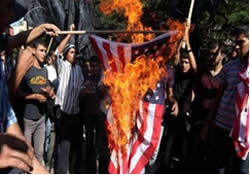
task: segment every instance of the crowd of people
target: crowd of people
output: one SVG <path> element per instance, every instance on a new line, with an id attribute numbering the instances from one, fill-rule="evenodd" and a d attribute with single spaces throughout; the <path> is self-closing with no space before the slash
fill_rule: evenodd
<path id="1" fill-rule="evenodd" d="M 1 52 L 0 71 L 0 173 L 54 173 L 58 174 L 77 173 L 108 173 L 110 154 L 105 124 L 107 109 L 111 102 L 108 92 L 108 88 L 103 83 L 104 76 L 101 64 L 96 56 L 84 60 L 83 64 L 78 64 L 76 57 L 77 49 L 75 45 L 70 43 L 71 34 L 67 35 L 59 44 L 54 51 L 47 52 L 47 45 L 40 37 L 44 32 L 56 38 L 60 30 L 54 24 L 42 24 L 30 30 L 14 35 L 10 32 L 9 24 L 13 15 L 12 10 L 12 0 L 3 0 L 0 4 L 1 21 L 0 26 L 0 48 Z M 230 133 L 233 127 L 237 113 L 235 109 L 237 85 L 242 81 L 238 74 L 249 68 L 249 31 L 248 26 L 241 27 L 235 34 L 235 46 L 233 51 L 236 55 L 228 63 L 223 64 L 224 54 L 221 43 L 217 41 L 210 41 L 207 50 L 207 56 L 204 63 L 198 65 L 189 40 L 190 24 L 187 22 L 183 39 L 186 48 L 179 47 L 174 57 L 174 61 L 166 62 L 167 71 L 165 96 L 166 106 L 161 127 L 164 128 L 157 152 L 156 161 L 146 169 L 146 173 L 249 173 L 249 154 L 242 159 L 237 154 Z M 11 53 L 14 48 L 19 48 L 19 54 L 14 59 Z M 72 23 L 69 28 L 72 32 L 75 27 Z M 26 48 L 20 49 L 21 44 Z"/>

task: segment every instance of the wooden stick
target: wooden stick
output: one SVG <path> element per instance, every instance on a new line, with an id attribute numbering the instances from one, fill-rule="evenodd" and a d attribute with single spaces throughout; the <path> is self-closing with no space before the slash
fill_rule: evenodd
<path id="1" fill-rule="evenodd" d="M 94 30 L 92 31 L 83 30 L 79 31 L 60 31 L 56 33 L 61 34 L 93 34 L 97 33 L 100 34 L 115 33 L 147 33 L 145 34 L 154 33 L 165 33 L 168 31 L 164 30 L 163 31 L 157 30 L 148 31 L 136 30 L 131 31 L 123 30 Z"/>
<path id="2" fill-rule="evenodd" d="M 191 0 L 191 2 L 188 15 L 188 20 L 187 18 L 188 22 L 192 23 L 191 22 L 192 12 L 193 12 L 194 0 Z"/>
<path id="3" fill-rule="evenodd" d="M 191 24 L 191 19 L 193 10 L 194 2 L 196 0 L 191 0 L 189 11 L 187 21 L 188 22 Z M 183 49 L 187 48 L 186 47 L 186 43 L 182 40 L 181 44 Z"/>
<path id="4" fill-rule="evenodd" d="M 51 37 L 50 40 L 47 50 L 47 54 L 48 54 L 51 48 L 53 41 L 53 37 Z"/>

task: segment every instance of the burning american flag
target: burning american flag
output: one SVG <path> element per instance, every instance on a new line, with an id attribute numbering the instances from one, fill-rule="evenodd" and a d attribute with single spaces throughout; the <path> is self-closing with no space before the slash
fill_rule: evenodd
<path id="1" fill-rule="evenodd" d="M 131 35 L 131 40 L 132 44 L 113 42 L 94 35 L 90 36 L 90 40 L 105 70 L 104 78 L 104 82 L 109 88 L 109 94 L 112 100 L 112 104 L 107 115 L 106 125 L 108 134 L 109 148 L 111 152 L 111 157 L 109 167 L 109 172 L 117 174 L 121 173 L 126 174 L 130 173 L 134 174 L 143 173 L 146 165 L 154 154 L 160 139 L 162 118 L 164 111 L 164 88 L 165 84 L 161 81 L 166 74 L 165 61 L 170 58 L 176 50 L 178 42 L 182 37 L 184 32 L 184 24 L 169 20 L 167 24 L 169 28 L 170 32 L 161 35 L 154 39 L 154 34 L 149 34 L 145 35 L 142 33 L 135 33 Z M 119 12 L 121 10 L 128 21 L 127 31 L 140 30 L 152 31 L 151 27 L 145 27 L 140 20 L 143 13 L 143 6 L 140 0 L 100 0 L 99 8 L 106 15 L 110 14 L 114 11 Z M 128 36 L 122 35 L 121 38 Z M 146 39 L 151 41 L 144 42 Z"/>
<path id="2" fill-rule="evenodd" d="M 150 41 L 140 44 L 131 44 L 114 42 L 107 40 L 95 35 L 91 35 L 89 38 L 102 64 L 105 71 L 105 78 L 104 83 L 110 87 L 110 93 L 112 101 L 112 104 L 107 115 L 106 125 L 108 131 L 109 147 L 111 151 L 111 159 L 109 167 L 109 172 L 118 174 L 119 173 L 133 173 L 131 174 L 143 173 L 146 165 L 153 155 L 160 140 L 161 126 L 162 118 L 164 111 L 164 93 L 165 85 L 161 78 L 165 75 L 165 69 L 159 65 L 166 63 L 162 57 L 156 57 L 155 53 L 161 49 L 163 45 L 167 43 L 170 45 L 171 37 L 178 32 L 171 31 L 162 35 L 161 35 Z M 148 89 L 152 89 L 152 91 L 148 91 Z"/>

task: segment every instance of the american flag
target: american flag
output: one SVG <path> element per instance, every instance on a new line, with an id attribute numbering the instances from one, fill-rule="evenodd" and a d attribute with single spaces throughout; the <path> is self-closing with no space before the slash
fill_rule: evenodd
<path id="1" fill-rule="evenodd" d="M 240 80 L 241 80 L 237 87 L 236 102 L 235 106 L 236 112 L 236 116 L 232 130 L 231 134 L 232 140 L 233 138 L 233 143 L 238 156 L 242 159 L 245 160 L 249 152 L 249 102 L 248 104 L 249 98 L 249 63 L 245 70 L 239 73 Z"/>
<path id="2" fill-rule="evenodd" d="M 140 105 L 135 128 L 137 128 L 136 135 L 132 138 L 127 146 L 127 150 L 125 155 L 113 150 L 112 149 L 110 162 L 109 167 L 109 172 L 115 174 L 121 174 L 119 173 L 128 174 L 136 174 L 144 172 L 145 167 L 154 154 L 157 147 L 160 141 L 161 127 L 162 118 L 164 111 L 164 90 L 165 86 L 163 80 L 160 80 L 157 84 L 155 90 L 147 93 L 144 98 L 140 101 Z M 110 70 L 113 72 L 122 72 L 126 64 L 134 61 L 139 55 L 144 54 L 148 56 L 153 54 L 164 44 L 166 44 L 171 35 L 175 34 L 175 32 L 171 31 L 167 33 L 157 37 L 153 40 L 139 44 L 131 44 L 114 42 L 107 40 L 95 35 L 92 35 L 89 37 L 94 49 L 96 52 L 105 70 Z M 106 124 L 110 126 L 113 122 L 112 106 L 111 106 L 107 115 L 107 120 Z M 117 157 L 120 159 L 117 162 Z"/>

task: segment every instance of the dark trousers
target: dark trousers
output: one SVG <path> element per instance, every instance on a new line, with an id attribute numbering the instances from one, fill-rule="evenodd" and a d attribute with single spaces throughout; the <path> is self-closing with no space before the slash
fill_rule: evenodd
<path id="1" fill-rule="evenodd" d="M 108 173 L 108 169 L 109 159 L 110 155 L 108 147 L 108 142 L 105 124 L 106 115 L 101 113 L 97 113 L 93 115 L 88 114 L 85 116 L 87 116 L 85 120 L 86 131 L 87 145 L 87 155 L 88 167 L 91 173 L 95 173 L 97 172 L 103 174 L 104 174 Z M 98 160 L 98 165 L 96 164 L 96 160 Z"/>
<path id="2" fill-rule="evenodd" d="M 97 121 L 97 130 L 96 149 L 98 150 L 96 150 L 98 157 L 99 165 L 98 169 L 98 173 L 103 174 L 108 174 L 108 169 L 110 157 L 110 153 L 108 147 L 108 141 L 106 129 L 105 125 L 105 121 L 106 119 L 105 114 L 100 114 L 100 115 Z"/>
<path id="3" fill-rule="evenodd" d="M 247 159 L 248 160 L 242 160 L 238 157 L 234 148 L 232 140 L 229 136 L 229 131 L 216 127 L 214 132 L 215 136 L 215 142 L 214 144 L 216 149 L 215 150 L 215 158 L 214 162 L 216 163 L 217 173 L 224 174 L 224 173 L 228 173 L 239 174 L 239 173 L 244 174 L 248 174 L 249 172 L 249 155 Z"/>
<path id="4" fill-rule="evenodd" d="M 186 165 L 188 157 L 188 149 L 189 145 L 188 144 L 189 134 L 186 130 L 185 125 L 185 121 L 178 116 L 179 117 L 174 118 L 170 118 L 168 119 L 167 130 L 166 138 L 162 138 L 167 140 L 166 141 L 164 156 L 163 160 L 162 165 L 161 164 L 164 173 L 168 173 L 174 170 L 174 171 L 178 169 L 178 171 L 182 172 L 182 170 L 187 169 Z M 171 165 L 173 164 L 173 160 L 175 161 L 177 160 L 176 165 Z M 177 164 L 178 161 L 178 166 Z"/>
<path id="5" fill-rule="evenodd" d="M 78 166 L 77 162 L 80 162 L 81 156 L 80 151 L 81 153 L 81 143 L 83 139 L 82 135 L 83 133 L 83 124 L 79 115 L 69 115 L 65 113 L 60 110 L 57 110 L 57 118 L 58 118 L 56 122 L 56 147 L 55 164 L 54 166 L 56 175 L 57 174 L 66 174 L 69 169 L 70 174 L 71 173 L 77 173 L 77 167 L 75 166 Z"/>

